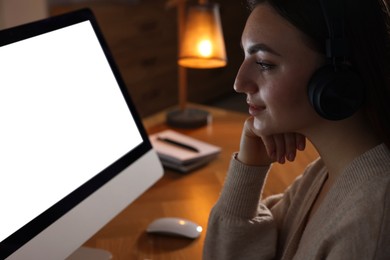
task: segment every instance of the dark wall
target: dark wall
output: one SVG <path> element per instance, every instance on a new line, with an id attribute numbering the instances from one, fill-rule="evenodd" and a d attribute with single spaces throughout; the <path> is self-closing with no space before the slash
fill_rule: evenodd
<path id="1" fill-rule="evenodd" d="M 86 1 L 82 3 L 50 4 L 50 14 L 54 15 L 86 7 L 91 8 L 94 12 L 123 77 L 133 98 L 134 102 L 140 113 L 144 117 L 177 104 L 177 39 L 176 8 L 166 8 L 166 0 L 147 0 L 132 2 L 106 0 L 108 1 Z M 235 75 L 241 62 L 243 55 L 239 45 L 242 30 L 244 26 L 247 14 L 245 7 L 241 0 L 221 0 L 216 2 L 220 4 L 221 16 L 228 58 L 228 64 L 225 68 L 201 70 L 188 70 L 188 101 L 204 104 L 210 102 L 233 92 L 233 86 Z"/>

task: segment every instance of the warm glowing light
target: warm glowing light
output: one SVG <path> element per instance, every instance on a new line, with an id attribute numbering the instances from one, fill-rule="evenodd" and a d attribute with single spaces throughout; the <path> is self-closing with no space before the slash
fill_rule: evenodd
<path id="1" fill-rule="evenodd" d="M 186 223 L 186 221 L 182 220 L 180 220 L 179 223 L 181 225 L 185 225 Z"/>
<path id="2" fill-rule="evenodd" d="M 206 39 L 201 41 L 200 41 L 197 46 L 197 49 L 200 55 L 200 56 L 205 57 L 210 57 L 212 53 L 212 44 L 210 40 Z"/>
<path id="3" fill-rule="evenodd" d="M 219 6 L 216 4 L 204 4 L 200 5 L 192 5 L 188 10 L 185 22 L 183 20 L 183 32 L 180 38 L 180 44 L 178 62 L 180 66 L 191 68 L 216 68 L 225 66 L 227 62 L 226 52 L 224 42 L 222 28 L 219 13 Z"/>

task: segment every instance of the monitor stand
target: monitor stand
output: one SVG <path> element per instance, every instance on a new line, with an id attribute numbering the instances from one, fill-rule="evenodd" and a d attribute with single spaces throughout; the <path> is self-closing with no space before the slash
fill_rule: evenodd
<path id="1" fill-rule="evenodd" d="M 111 260 L 113 255 L 109 252 L 105 250 L 93 248 L 85 247 L 80 247 L 65 260 L 83 260 L 87 259 L 102 260 Z"/>

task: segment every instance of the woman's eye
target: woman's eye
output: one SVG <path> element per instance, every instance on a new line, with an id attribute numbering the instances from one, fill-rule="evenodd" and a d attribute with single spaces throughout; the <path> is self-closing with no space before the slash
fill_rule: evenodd
<path id="1" fill-rule="evenodd" d="M 259 61 L 255 63 L 259 65 L 260 65 L 261 69 L 264 70 L 269 70 L 275 67 L 276 66 L 265 62 Z"/>

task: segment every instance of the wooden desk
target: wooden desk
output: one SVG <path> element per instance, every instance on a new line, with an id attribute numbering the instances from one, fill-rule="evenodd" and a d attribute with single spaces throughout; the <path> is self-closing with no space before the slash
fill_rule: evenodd
<path id="1" fill-rule="evenodd" d="M 155 260 L 162 259 L 166 260 L 171 259 L 201 259 L 202 251 L 205 235 L 205 230 L 199 239 L 193 240 L 146 234 L 145 230 L 148 224 L 156 218 L 168 216 L 187 218 L 196 222 L 206 229 L 209 212 L 219 196 L 232 153 L 237 151 L 243 124 L 248 115 L 229 111 L 209 108 L 213 116 L 213 122 L 205 127 L 192 130 L 176 130 L 199 139 L 219 146 L 223 148 L 219 157 L 201 169 L 185 174 L 166 170 L 164 177 L 108 224 L 85 244 L 86 246 L 104 249 L 110 251 L 115 259 L 151 259 Z M 305 152 L 299 153 L 294 164 L 288 163 L 283 166 L 275 165 L 268 179 L 265 191 L 265 195 L 281 192 L 288 186 L 310 161 L 318 156 L 314 149 L 310 144 Z M 161 113 L 143 121 L 149 134 L 168 128 L 164 123 L 165 113 Z"/>

